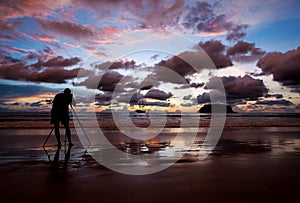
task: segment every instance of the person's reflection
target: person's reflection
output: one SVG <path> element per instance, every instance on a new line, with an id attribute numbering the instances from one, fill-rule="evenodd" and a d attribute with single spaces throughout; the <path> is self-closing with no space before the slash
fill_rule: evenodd
<path id="1" fill-rule="evenodd" d="M 71 147 L 70 145 L 65 153 L 63 163 L 61 162 L 63 161 L 59 161 L 61 149 L 60 147 L 57 148 L 51 167 L 50 180 L 55 181 L 53 182 L 60 181 L 58 182 L 68 179 L 69 175 L 68 170 L 68 165 L 70 158 L 71 151 Z"/>
<path id="2" fill-rule="evenodd" d="M 69 146 L 67 150 L 67 154 L 66 152 L 63 166 L 64 169 L 67 169 L 69 160 L 70 160 L 71 146 Z"/>
<path id="3" fill-rule="evenodd" d="M 52 168 L 55 170 L 59 169 L 59 158 L 61 149 L 62 148 L 58 147 L 55 154 L 53 162 Z M 73 147 L 69 146 L 65 154 L 63 165 L 63 169 L 67 170 L 66 169 L 68 168 L 68 164 L 70 159 L 71 149 Z"/>

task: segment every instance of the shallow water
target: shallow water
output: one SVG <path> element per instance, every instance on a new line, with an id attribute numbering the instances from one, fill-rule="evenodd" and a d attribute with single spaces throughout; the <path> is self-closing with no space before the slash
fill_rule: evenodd
<path id="1" fill-rule="evenodd" d="M 192 126 L 180 126 L 181 118 L 178 116 L 167 117 L 167 123 L 160 131 L 155 126 L 151 128 L 146 127 L 147 122 L 151 123 L 150 118 L 141 116 L 131 118 L 133 122 L 138 126 L 138 131 L 142 136 L 148 133 L 156 135 L 153 138 L 141 140 L 133 138 L 127 133 L 132 131 L 121 131 L 115 126 L 113 117 L 107 115 L 97 116 L 97 121 L 100 126 L 91 126 L 87 115 L 82 115 L 80 128 L 74 128 L 73 122 L 71 122 L 73 142 L 76 144 L 72 149 L 71 154 L 74 159 L 80 159 L 82 152 L 86 151 L 92 155 L 96 153 L 103 153 L 116 148 L 127 154 L 142 156 L 144 160 L 149 157 L 164 161 L 171 161 L 175 159 L 182 162 L 190 162 L 199 161 L 199 153 L 205 149 L 204 142 L 209 127 L 210 117 L 206 115 L 201 116 L 200 125 Z M 221 138 L 213 151 L 209 152 L 210 156 L 234 157 L 253 154 L 260 154 L 263 156 L 275 157 L 296 156 L 300 156 L 300 117 L 296 114 L 284 116 L 285 115 L 272 115 L 264 116 L 252 115 L 248 116 L 235 114 L 226 117 L 226 123 Z M 46 151 L 41 147 L 50 132 L 52 127 L 49 123 L 49 114 L 38 115 L 34 114 L 12 114 L 10 115 L 0 115 L 0 163 L 24 160 L 47 160 L 56 153 L 54 132 L 52 133 L 47 143 Z M 82 128 L 86 129 L 84 133 L 88 132 L 88 136 L 90 143 L 89 147 L 84 140 Z M 188 115 L 189 119 L 199 119 L 199 114 Z M 125 120 L 120 126 L 126 126 L 126 119 L 129 119 L 123 115 L 120 120 Z M 160 122 L 161 116 L 157 115 L 152 122 Z M 99 128 L 103 135 L 99 140 Z M 62 139 L 65 139 L 63 135 L 63 129 L 61 129 Z"/>

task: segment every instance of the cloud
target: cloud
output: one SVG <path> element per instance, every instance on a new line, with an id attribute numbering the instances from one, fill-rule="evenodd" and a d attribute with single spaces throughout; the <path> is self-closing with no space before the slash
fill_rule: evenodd
<path id="1" fill-rule="evenodd" d="M 199 88 L 204 86 L 206 84 L 204 83 L 194 83 L 193 81 L 193 83 L 181 85 L 180 87 L 174 87 L 174 89 L 185 89 L 193 87 L 194 88 Z"/>
<path id="2" fill-rule="evenodd" d="M 274 97 L 277 99 L 279 99 L 283 98 L 283 95 L 282 94 L 267 94 L 263 97 L 267 98 Z"/>
<path id="3" fill-rule="evenodd" d="M 107 71 L 101 75 L 96 75 L 93 73 L 89 74 L 87 79 L 86 79 L 82 82 L 76 84 L 74 85 L 81 86 L 86 86 L 87 88 L 94 89 L 98 89 L 104 91 L 114 91 L 115 87 L 124 76 L 118 72 L 114 71 Z"/>
<path id="4" fill-rule="evenodd" d="M 227 55 L 229 55 L 231 56 L 233 60 L 241 62 L 251 62 L 256 60 L 263 56 L 266 53 L 260 49 L 255 47 L 255 43 L 250 43 L 243 41 L 238 41 L 235 45 L 227 50 Z"/>
<path id="5" fill-rule="evenodd" d="M 35 73 L 30 76 L 27 76 L 27 81 L 38 82 L 57 83 L 66 83 L 67 81 L 68 80 L 76 78 L 80 69 L 81 68 L 76 68 L 71 70 L 67 70 L 63 68 L 54 68 L 52 69 L 47 69 L 39 73 Z"/>
<path id="6" fill-rule="evenodd" d="M 58 56 L 52 48 L 48 47 L 44 48 L 46 49 L 39 50 L 37 53 L 31 52 L 31 51 L 26 54 L 26 58 L 29 59 L 35 59 L 43 61 L 48 60 L 54 57 L 57 57 Z"/>
<path id="7" fill-rule="evenodd" d="M 236 24 L 229 20 L 226 14 L 218 13 L 214 6 L 206 2 L 202 2 L 198 1 L 192 7 L 187 7 L 187 13 L 183 16 L 182 20 L 182 24 L 184 28 L 189 30 L 193 33 L 198 33 L 220 35 L 227 34 L 227 40 L 233 40 L 238 39 L 247 35 L 242 31 L 248 26 L 241 24 Z"/>
<path id="8" fill-rule="evenodd" d="M 127 60 L 118 60 L 113 62 L 107 61 L 103 63 L 99 64 L 96 64 L 94 67 L 97 69 L 102 70 L 111 69 L 109 70 L 118 69 L 133 69 L 139 67 L 134 60 L 129 61 Z"/>
<path id="9" fill-rule="evenodd" d="M 59 65 L 63 65 L 67 66 L 77 64 L 79 60 L 78 58 L 65 59 L 62 57 L 58 57 L 49 60 L 45 62 L 41 62 L 35 65 L 38 69 L 33 66 L 29 65 L 22 61 L 17 61 L 15 62 L 10 60 L 9 62 L 0 65 L 0 78 L 14 80 L 18 80 L 34 82 L 60 83 L 66 83 L 70 79 L 76 78 L 80 68 L 75 68 L 68 71 Z M 83 73 L 88 74 L 88 71 L 83 71 Z M 40 70 L 40 67 L 43 66 L 44 68 Z"/>
<path id="10" fill-rule="evenodd" d="M 33 107 L 39 107 L 43 106 L 42 102 L 41 101 L 37 101 L 37 102 L 30 103 L 30 106 Z"/>
<path id="11" fill-rule="evenodd" d="M 11 53 L 9 55 L 12 53 L 16 53 L 27 54 L 28 51 L 24 49 L 13 46 L 9 46 L 7 45 L 1 44 L 1 51 L 3 51 L 7 53 Z"/>
<path id="12" fill-rule="evenodd" d="M 226 39 L 229 40 L 237 40 L 242 38 L 246 36 L 246 33 L 242 30 L 246 30 L 244 29 L 248 28 L 248 25 L 242 24 L 238 25 L 236 25 L 231 28 L 231 32 L 227 35 Z"/>
<path id="13" fill-rule="evenodd" d="M 58 42 L 58 39 L 55 38 L 51 36 L 45 34 L 41 34 L 35 35 L 37 34 L 32 34 L 31 37 L 35 40 L 36 40 L 44 42 Z"/>
<path id="14" fill-rule="evenodd" d="M 173 17 L 176 16 L 181 16 L 184 11 L 185 0 L 157 1 L 124 1 L 116 0 L 112 1 L 106 0 L 99 1 L 95 0 L 87 0 L 85 1 L 79 1 L 73 2 L 79 6 L 77 7 L 86 8 L 90 10 L 90 11 L 94 11 L 99 19 L 107 19 L 111 20 L 111 16 L 114 16 L 116 11 L 124 24 L 130 24 L 134 23 L 138 29 L 144 28 L 147 29 L 159 29 L 165 29 L 170 26 L 173 26 L 178 24 L 179 17 Z"/>
<path id="15" fill-rule="evenodd" d="M 173 94 L 171 92 L 167 93 L 163 91 L 156 89 L 152 89 L 148 91 L 144 96 L 144 98 L 148 98 L 160 100 L 166 100 L 173 96 Z"/>
<path id="16" fill-rule="evenodd" d="M 265 105 L 272 106 L 274 105 L 287 106 L 293 105 L 293 103 L 289 101 L 284 99 L 279 99 L 281 100 L 264 100 L 256 101 L 256 103 L 254 104 L 259 105 Z"/>
<path id="17" fill-rule="evenodd" d="M 3 20 L 1 17 L 0 23 L 0 28 L 1 32 L 0 35 L 0 39 L 7 41 L 13 41 L 18 39 L 22 37 L 20 33 L 18 32 L 17 28 L 21 26 L 23 24 L 19 22 L 21 21 L 10 22 L 8 21 L 3 21 Z M 1 7 L 0 9 L 1 11 Z M 1 13 L 0 15 L 1 16 Z"/>
<path id="18" fill-rule="evenodd" d="M 300 65 L 300 46 L 296 49 L 290 50 L 284 53 L 278 52 L 269 53 L 264 56 L 257 61 L 257 66 L 262 70 L 262 74 L 268 75 L 272 74 L 273 76 L 273 80 L 277 81 L 281 83 L 285 86 L 289 86 L 293 88 L 297 88 L 300 84 L 300 73 L 299 69 Z"/>
<path id="19" fill-rule="evenodd" d="M 156 64 L 157 65 L 159 66 L 166 67 L 171 70 L 174 71 L 178 74 L 183 77 L 188 76 L 186 75 L 194 73 L 196 72 L 194 68 L 186 61 L 179 56 L 186 53 L 188 53 L 186 52 L 184 53 L 182 53 L 178 56 L 174 56 L 166 60 L 163 60 Z"/>
<path id="20" fill-rule="evenodd" d="M 97 46 L 104 44 L 111 44 L 115 42 L 112 39 L 114 35 L 120 33 L 120 28 L 116 27 L 109 26 L 101 28 L 91 25 L 83 25 L 78 23 L 66 21 L 56 21 L 44 19 L 37 19 L 36 21 L 38 25 L 40 25 L 47 34 L 48 35 L 49 33 L 57 35 L 59 37 L 64 37 L 68 39 L 72 39 L 76 41 L 81 43 L 86 50 L 92 54 L 98 55 L 101 53 L 96 51 Z M 102 52 L 102 57 L 104 56 Z"/>
<path id="21" fill-rule="evenodd" d="M 190 100 L 192 97 L 192 95 L 186 95 L 188 96 L 184 96 L 183 99 L 184 100 Z"/>
<path id="22" fill-rule="evenodd" d="M 48 20 L 44 20 L 38 19 L 37 22 L 40 26 L 42 26 L 45 31 L 50 32 L 63 36 L 70 37 L 76 40 L 81 41 L 87 40 L 89 38 L 94 36 L 95 34 L 93 29 L 92 28 L 92 27 L 69 22 L 66 21 L 62 22 Z"/>
<path id="23" fill-rule="evenodd" d="M 50 1 L 45 0 L 43 1 L 29 0 L 23 1 L 25 0 L 11 0 L 9 1 L 1 1 L 0 4 L 0 13 L 1 19 L 10 19 L 24 17 L 43 17 L 49 15 L 55 11 L 56 9 L 61 8 L 68 4 L 71 1 L 63 0 L 65 1 L 56 0 Z"/>
<path id="24" fill-rule="evenodd" d="M 210 99 L 209 95 L 213 93 L 215 98 L 219 98 L 219 94 L 221 97 L 222 95 L 220 91 L 219 80 L 221 80 L 224 86 L 224 87 L 226 94 L 226 98 L 230 104 L 230 102 L 235 102 L 240 101 L 243 99 L 256 99 L 263 96 L 268 92 L 268 90 L 261 79 L 254 79 L 249 76 L 250 75 L 246 75 L 242 77 L 241 76 L 235 77 L 236 76 L 220 77 L 214 77 L 209 80 L 205 87 L 210 90 L 210 93 L 202 93 L 204 94 L 198 96 L 197 99 L 198 103 L 209 103 Z"/>
<path id="25" fill-rule="evenodd" d="M 205 83 L 192 83 L 191 82 L 190 87 L 198 88 L 203 87 Z"/>
<path id="26" fill-rule="evenodd" d="M 221 43 L 221 41 L 217 40 L 210 40 L 212 41 L 200 42 L 198 44 L 208 55 L 214 63 L 217 69 L 224 68 L 228 67 L 233 65 L 231 59 L 225 54 L 226 46 Z"/>
<path id="27" fill-rule="evenodd" d="M 61 56 L 57 56 L 57 57 L 52 58 L 46 61 L 39 60 L 38 62 L 30 66 L 40 69 L 42 67 L 67 67 L 72 66 L 77 64 L 82 60 L 77 57 L 73 57 L 73 58 L 66 59 Z"/>
<path id="28" fill-rule="evenodd" d="M 172 83 L 177 84 L 185 84 L 191 81 L 186 77 L 200 71 L 207 69 L 213 69 L 214 67 L 210 60 L 208 60 L 207 54 L 210 56 L 217 68 L 224 68 L 232 65 L 230 58 L 225 55 L 225 46 L 219 41 L 209 41 L 202 44 L 200 41 L 199 45 L 203 50 L 198 47 L 199 46 L 194 47 L 194 51 L 186 51 L 182 52 L 175 56 L 170 57 L 166 60 L 162 60 L 158 63 L 155 66 L 152 74 L 149 75 L 149 79 Z M 201 83 L 194 83 L 190 85 L 196 88 L 201 86 Z M 174 74 L 172 72 L 173 70 Z"/>
<path id="29" fill-rule="evenodd" d="M 146 101 L 142 100 L 144 101 L 139 100 L 138 104 L 140 104 L 144 106 L 154 106 L 165 107 L 169 107 L 170 105 L 170 103 L 161 101 Z"/>
<path id="30" fill-rule="evenodd" d="M 24 33 L 19 32 L 18 28 L 24 24 L 24 23 L 18 20 L 11 21 L 11 19 L 19 19 L 27 17 L 32 18 L 30 17 L 39 18 L 44 18 L 52 14 L 58 10 L 58 9 L 63 8 L 72 1 L 66 0 L 62 1 L 56 0 L 52 1 L 48 0 L 41 1 L 31 0 L 11 0 L 9 1 L 0 1 L 0 28 L 1 32 L 0 37 L 4 40 L 8 40 L 8 41 L 20 39 L 24 39 Z"/>
<path id="31" fill-rule="evenodd" d="M 107 106 L 111 105 L 112 96 L 113 96 L 112 92 L 104 92 L 106 93 L 96 94 L 95 97 L 96 105 L 101 106 Z"/>

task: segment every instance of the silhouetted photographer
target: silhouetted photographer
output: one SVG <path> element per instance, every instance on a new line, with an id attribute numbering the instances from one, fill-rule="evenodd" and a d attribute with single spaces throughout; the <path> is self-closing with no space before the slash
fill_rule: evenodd
<path id="1" fill-rule="evenodd" d="M 69 144 L 69 146 L 73 146 L 72 142 L 71 141 L 71 134 L 69 126 L 69 119 L 70 121 L 69 112 L 69 104 L 72 108 L 73 95 L 71 93 L 71 89 L 67 88 L 61 93 L 56 94 L 52 103 L 51 116 L 51 124 L 54 124 L 55 131 L 55 135 L 58 143 L 57 146 L 61 148 L 60 133 L 59 129 L 60 123 L 64 125 L 65 130 L 65 134 L 68 140 Z"/>

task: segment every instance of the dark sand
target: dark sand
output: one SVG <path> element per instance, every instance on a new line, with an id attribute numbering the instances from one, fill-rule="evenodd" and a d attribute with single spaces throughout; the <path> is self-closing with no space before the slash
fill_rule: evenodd
<path id="1" fill-rule="evenodd" d="M 1 166 L 1 201 L 4 202 L 192 202 L 290 202 L 299 198 L 300 175 L 299 173 L 300 169 L 299 158 L 292 157 L 288 158 L 277 158 L 259 157 L 255 154 L 238 159 L 232 158 L 212 157 L 207 161 L 200 163 L 178 163 L 167 169 L 161 172 L 154 174 L 142 176 L 129 176 L 116 173 L 96 164 L 93 166 L 64 170 L 63 168 L 53 169 L 49 162 L 34 161 L 32 162 L 21 162 Z"/>

